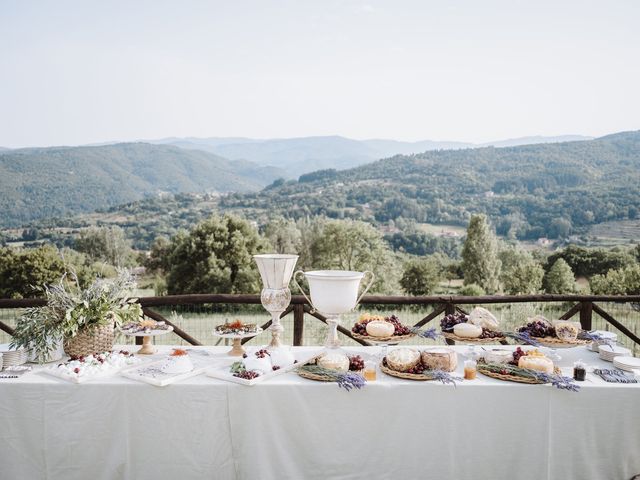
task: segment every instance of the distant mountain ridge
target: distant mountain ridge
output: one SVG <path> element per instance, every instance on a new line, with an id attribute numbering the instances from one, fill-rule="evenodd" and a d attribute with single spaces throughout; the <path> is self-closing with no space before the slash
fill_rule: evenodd
<path id="1" fill-rule="evenodd" d="M 147 140 L 151 143 L 175 145 L 187 149 L 204 150 L 233 160 L 240 159 L 252 161 L 261 165 L 270 165 L 285 169 L 287 173 L 287 178 L 297 178 L 299 175 L 317 170 L 332 168 L 342 170 L 359 166 L 382 158 L 386 158 L 399 154 L 409 155 L 435 150 L 450 150 L 491 146 L 499 147 L 532 144 L 588 140 L 592 138 L 578 135 L 565 135 L 567 136 L 547 137 L 539 136 L 518 138 L 480 144 L 464 142 L 435 141 L 427 140 L 414 142 L 380 139 L 356 140 L 340 136 L 324 136 L 276 139 L 256 139 L 236 137 L 226 137 L 198 138 L 194 137 Z"/>
<path id="2" fill-rule="evenodd" d="M 125 143 L 106 146 L 33 148 L 0 151 L 0 226 L 21 225 L 40 218 L 56 217 L 91 211 L 141 199 L 146 196 L 164 191 L 173 193 L 188 192 L 244 192 L 258 190 L 282 175 L 282 171 L 271 167 L 263 167 L 247 161 L 229 160 L 207 152 L 183 149 L 170 145 L 155 145 L 140 143 Z"/>

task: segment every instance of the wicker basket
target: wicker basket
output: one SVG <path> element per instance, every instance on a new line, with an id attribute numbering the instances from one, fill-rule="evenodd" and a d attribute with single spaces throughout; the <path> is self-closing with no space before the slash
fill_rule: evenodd
<path id="1" fill-rule="evenodd" d="M 535 340 L 541 345 L 551 348 L 571 348 L 592 343 L 592 340 L 581 339 L 569 340 L 565 340 L 555 337 L 531 337 Z"/>
<path id="2" fill-rule="evenodd" d="M 386 365 L 386 357 L 379 365 L 381 371 L 386 374 L 392 376 L 403 379 L 418 381 L 428 381 L 435 380 L 435 378 L 426 374 L 416 374 L 404 372 L 401 372 L 393 370 Z"/>
<path id="3" fill-rule="evenodd" d="M 107 325 L 101 325 L 83 329 L 75 336 L 71 338 L 65 339 L 64 346 L 64 352 L 71 357 L 84 356 L 113 350 L 114 338 L 114 327 L 112 323 Z"/>
<path id="4" fill-rule="evenodd" d="M 520 383 L 531 384 L 541 384 L 548 383 L 532 378 L 520 377 L 520 376 L 504 374 L 499 373 L 490 371 L 486 369 L 482 368 L 482 363 L 478 363 L 477 370 L 484 375 L 493 378 L 504 381 L 508 381 Z M 561 374 L 560 368 L 556 367 L 554 369 L 554 373 L 558 375 Z"/>
<path id="5" fill-rule="evenodd" d="M 297 369 L 296 372 L 300 377 L 311 380 L 326 382 L 331 382 L 336 381 L 331 377 L 327 376 L 313 373 L 306 371 L 302 369 Z"/>
<path id="6" fill-rule="evenodd" d="M 367 335 L 362 335 L 351 332 L 354 339 L 366 341 L 375 344 L 381 344 L 394 345 L 399 343 L 416 337 L 416 333 L 412 333 L 405 335 L 395 335 L 387 337 L 375 337 Z"/>
<path id="7" fill-rule="evenodd" d="M 504 336 L 500 337 L 490 338 L 473 338 L 459 337 L 453 333 L 447 332 L 443 332 L 442 334 L 446 339 L 462 343 L 490 344 L 495 343 L 499 343 L 505 340 Z"/>

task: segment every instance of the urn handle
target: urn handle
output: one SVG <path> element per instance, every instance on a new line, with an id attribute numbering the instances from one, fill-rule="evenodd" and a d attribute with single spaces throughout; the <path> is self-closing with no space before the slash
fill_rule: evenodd
<path id="1" fill-rule="evenodd" d="M 314 314 L 316 310 L 311 300 L 297 280 L 298 275 L 300 274 L 304 275 L 304 272 L 301 270 L 299 270 L 294 273 L 293 277 L 293 281 L 296 286 L 300 291 L 311 307 L 311 309 L 310 313 Z"/>
<path id="2" fill-rule="evenodd" d="M 356 306 L 353 308 L 357 307 L 360 302 L 364 296 L 371 287 L 373 284 L 375 280 L 375 274 L 371 271 L 367 271 L 369 270 L 363 272 L 365 277 L 368 273 L 370 275 L 370 279 L 368 283 L 358 298 L 356 302 Z"/>

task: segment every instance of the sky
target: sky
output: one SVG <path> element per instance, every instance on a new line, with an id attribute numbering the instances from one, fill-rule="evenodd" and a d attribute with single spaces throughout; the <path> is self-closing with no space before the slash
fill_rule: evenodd
<path id="1" fill-rule="evenodd" d="M 531 135 L 579 134 L 597 136 L 619 131 L 640 129 L 640 1 L 590 1 L 392 0 L 190 1 L 0 0 L 0 146 L 11 147 L 88 144 L 94 142 L 192 136 L 201 137 L 239 136 L 260 138 L 339 135 L 360 139 L 379 138 L 481 142 Z"/>

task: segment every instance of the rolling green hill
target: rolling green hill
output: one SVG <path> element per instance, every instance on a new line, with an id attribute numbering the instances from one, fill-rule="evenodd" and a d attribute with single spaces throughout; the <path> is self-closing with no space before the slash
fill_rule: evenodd
<path id="1" fill-rule="evenodd" d="M 261 167 L 251 162 L 239 160 L 232 161 L 207 152 L 181 149 L 174 146 L 137 143 L 126 143 L 106 146 L 37 148 L 0 151 L 0 226 L 22 225 L 36 219 L 66 216 L 83 212 L 88 212 L 141 199 L 162 192 L 244 192 L 258 190 L 283 174 L 277 168 Z"/>
<path id="2" fill-rule="evenodd" d="M 483 148 L 427 152 L 408 156 L 399 155 L 345 171 L 326 170 L 302 175 L 298 181 L 278 182 L 262 191 L 243 195 L 231 195 L 220 200 L 220 208 L 250 212 L 254 216 L 267 212 L 281 212 L 287 216 L 298 217 L 321 214 L 337 218 L 359 218 L 383 223 L 401 217 L 421 222 L 465 225 L 472 213 L 486 213 L 497 227 L 498 233 L 522 239 L 533 239 L 544 236 L 555 238 L 584 233 L 590 225 L 612 220 L 633 219 L 640 215 L 640 132 L 625 132 L 587 141 L 530 145 L 501 148 Z"/>

